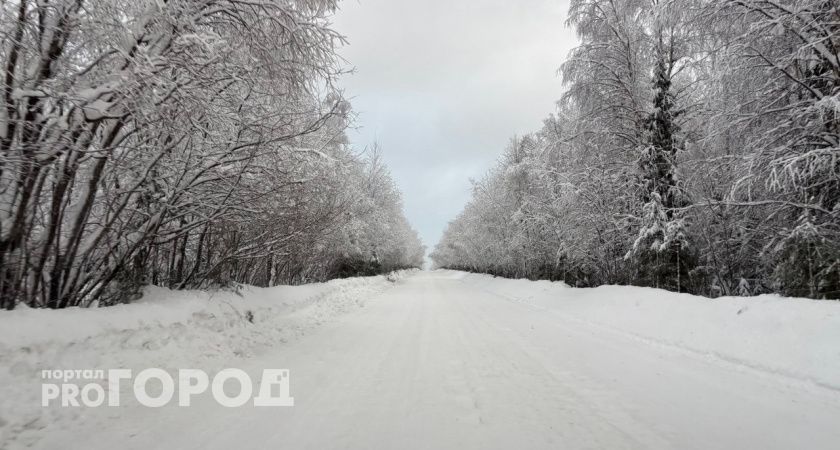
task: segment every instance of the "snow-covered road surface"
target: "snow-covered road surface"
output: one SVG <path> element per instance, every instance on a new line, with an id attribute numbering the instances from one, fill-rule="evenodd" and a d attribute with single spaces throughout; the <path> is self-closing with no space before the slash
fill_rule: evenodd
<path id="1" fill-rule="evenodd" d="M 137 449 L 243 449 L 248 448 L 329 449 L 512 449 L 837 449 L 840 442 L 840 392 L 694 353 L 590 326 L 547 309 L 516 302 L 461 279 L 457 272 L 421 272 L 368 301 L 366 306 L 289 343 L 247 361 L 247 369 L 257 375 L 262 368 L 290 368 L 294 408 L 221 408 L 206 397 L 191 408 L 93 408 L 80 417 L 78 428 L 50 434 L 36 444 L 38 448 Z M 96 430 L 85 423 L 98 423 Z"/>

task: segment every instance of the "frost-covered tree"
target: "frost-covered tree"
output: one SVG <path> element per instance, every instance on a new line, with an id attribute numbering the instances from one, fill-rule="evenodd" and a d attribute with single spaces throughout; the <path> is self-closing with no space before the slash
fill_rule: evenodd
<path id="1" fill-rule="evenodd" d="M 110 0 L 22 0 L 0 4 L 0 64 L 3 69 L 3 106 L 0 110 L 0 305 L 9 308 L 20 302 L 33 306 L 61 307 L 124 301 L 136 295 L 143 284 L 154 283 L 180 288 L 247 282 L 262 284 L 301 279 L 292 273 L 309 272 L 332 261 L 303 258 L 312 242 L 347 222 L 340 211 L 358 199 L 346 198 L 341 187 L 359 174 L 347 168 L 363 165 L 342 140 L 350 108 L 333 86 L 342 70 L 334 51 L 343 39 L 330 28 L 330 16 L 336 8 L 335 0 L 154 0 L 132 1 Z M 295 269 L 282 269 L 293 259 Z"/>
<path id="2" fill-rule="evenodd" d="M 678 153 L 683 151 L 679 136 L 680 128 L 676 120 L 680 112 L 676 107 L 671 81 L 676 61 L 672 42 L 665 42 L 663 30 L 658 30 L 659 42 L 656 54 L 656 67 L 654 73 L 654 90 L 653 107 L 646 120 L 644 137 L 638 163 L 639 167 L 641 197 L 644 205 L 638 235 L 627 258 L 633 260 L 637 265 L 639 283 L 682 291 L 690 282 L 689 276 L 695 262 L 686 227 L 686 219 L 683 210 L 689 203 L 676 175 Z"/>
<path id="3" fill-rule="evenodd" d="M 747 208 L 762 208 L 775 224 L 764 252 L 773 272 L 773 283 L 788 295 L 840 298 L 840 162 L 840 43 L 840 7 L 835 1 L 826 0 L 774 1 L 726 1 L 719 14 L 740 13 L 750 32 L 738 41 L 737 54 L 740 58 L 734 68 L 740 75 L 756 77 L 762 81 L 753 94 L 759 107 L 745 119 L 746 126 L 760 128 L 761 134 L 750 144 L 749 173 L 736 187 L 735 200 Z"/>
<path id="4" fill-rule="evenodd" d="M 451 225 L 432 255 L 437 265 L 515 276 L 562 279 L 574 285 L 639 284 L 711 295 L 747 295 L 770 291 L 817 298 L 840 298 L 838 151 L 840 8 L 835 1 L 817 0 L 669 0 L 573 0 L 568 23 L 575 27 L 581 42 L 561 69 L 567 89 L 555 113 L 533 137 L 523 208 L 511 208 L 505 200 L 523 190 L 505 182 L 502 174 L 519 169 L 508 149 L 497 168 L 477 183 L 472 201 Z M 518 261 L 525 241 L 527 267 Z"/>

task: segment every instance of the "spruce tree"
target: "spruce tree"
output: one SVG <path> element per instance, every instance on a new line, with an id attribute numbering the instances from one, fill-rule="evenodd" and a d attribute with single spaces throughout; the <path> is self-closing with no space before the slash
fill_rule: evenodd
<path id="1" fill-rule="evenodd" d="M 636 260 L 639 284 L 686 292 L 690 284 L 690 271 L 697 262 L 691 248 L 686 228 L 687 224 L 682 209 L 690 203 L 680 188 L 676 174 L 677 153 L 683 149 L 677 137 L 680 130 L 676 120 L 679 113 L 672 90 L 672 63 L 674 59 L 671 51 L 665 52 L 661 40 L 654 75 L 654 89 L 653 108 L 646 119 L 643 143 L 638 162 L 641 200 L 643 204 L 640 230 L 628 257 Z"/>

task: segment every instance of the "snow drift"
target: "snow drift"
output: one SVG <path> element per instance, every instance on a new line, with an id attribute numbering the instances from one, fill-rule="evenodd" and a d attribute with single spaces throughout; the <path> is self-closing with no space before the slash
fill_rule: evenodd
<path id="1" fill-rule="evenodd" d="M 266 288 L 244 287 L 238 292 L 173 291 L 156 287 L 148 287 L 142 299 L 130 304 L 98 309 L 69 308 L 62 310 L 31 309 L 21 305 L 16 310 L 0 312 L 0 449 L 8 439 L 24 446 L 38 440 L 46 427 L 68 427 L 84 418 L 84 408 L 41 408 L 41 369 L 129 368 L 135 371 L 150 367 L 169 369 L 191 367 L 219 370 L 230 365 L 231 361 L 260 354 L 270 347 L 295 339 L 321 324 L 350 311 L 363 307 L 368 299 L 390 287 L 410 271 L 402 271 L 386 276 L 343 279 L 309 285 Z"/>
<path id="2" fill-rule="evenodd" d="M 626 286 L 603 286 L 596 288 L 572 288 L 561 282 L 514 280 L 476 274 L 458 274 L 465 283 L 554 315 L 560 320 L 586 323 L 605 333 L 618 333 L 659 345 L 665 345 L 756 370 L 767 374 L 784 376 L 795 382 L 801 382 L 840 391 L 840 302 L 791 298 L 769 295 L 750 297 L 722 297 L 714 299 L 650 288 Z"/>

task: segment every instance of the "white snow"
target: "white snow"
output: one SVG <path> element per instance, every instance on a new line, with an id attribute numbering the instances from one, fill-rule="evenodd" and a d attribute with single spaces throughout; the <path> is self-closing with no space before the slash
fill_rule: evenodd
<path id="1" fill-rule="evenodd" d="M 561 316 L 565 320 L 580 322 L 606 333 L 615 333 L 661 345 L 665 345 L 770 372 L 840 391 L 840 302 L 785 298 L 774 294 L 749 297 L 724 297 L 713 299 L 650 288 L 626 286 L 605 286 L 588 289 L 573 289 L 562 283 L 496 278 L 487 275 L 465 274 L 465 282 L 480 289 L 488 285 L 493 293 Z"/>
<path id="2" fill-rule="evenodd" d="M 154 289 L 144 301 L 118 308 L 56 312 L 24 310 L 0 314 L 0 433 L 0 447 L 122 449 L 337 448 L 387 448 L 744 449 L 835 449 L 840 432 L 840 303 L 773 297 L 708 299 L 650 289 L 611 286 L 576 290 L 559 283 L 510 280 L 450 271 L 417 272 L 391 283 L 383 277 L 343 280 L 319 285 L 246 290 L 241 298 L 233 294 L 180 293 Z M 263 368 L 290 368 L 294 408 L 221 408 L 208 399 L 191 407 L 144 408 L 132 403 L 119 408 L 39 408 L 37 369 L 86 367 L 241 368 L 256 375 Z M 244 319 L 246 310 L 255 312 L 254 324 Z"/>
<path id="3" fill-rule="evenodd" d="M 310 330 L 340 315 L 364 306 L 366 299 L 393 286 L 393 282 L 410 272 L 401 272 L 396 275 L 335 280 L 325 283 L 267 288 L 244 287 L 240 292 L 173 291 L 151 286 L 136 303 L 96 309 L 70 308 L 62 310 L 33 309 L 20 306 L 14 310 L 0 312 L 0 449 L 5 440 L 14 439 L 14 445 L 28 445 L 38 441 L 45 432 L 77 425 L 84 412 L 73 408 L 41 408 L 41 369 L 131 368 L 138 371 L 149 367 L 180 368 L 213 365 L 217 362 L 257 355 L 278 344 L 298 338 Z M 253 315 L 253 324 L 246 319 L 249 310 Z"/>

